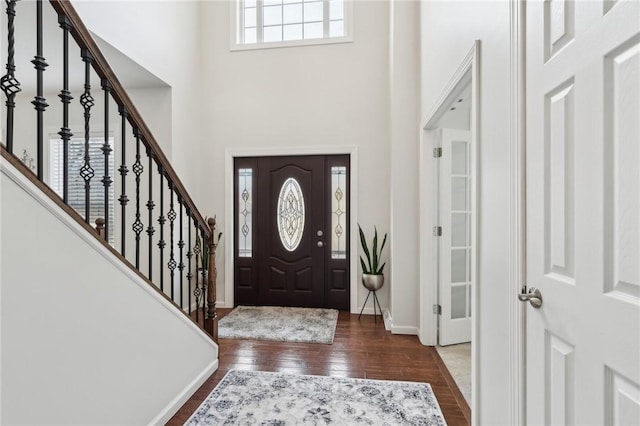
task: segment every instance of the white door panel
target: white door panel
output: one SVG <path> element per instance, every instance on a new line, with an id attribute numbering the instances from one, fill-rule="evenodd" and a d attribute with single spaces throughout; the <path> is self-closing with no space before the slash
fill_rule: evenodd
<path id="1" fill-rule="evenodd" d="M 438 342 L 442 346 L 471 341 L 471 292 L 473 287 L 472 266 L 472 239 L 471 234 L 472 218 L 471 195 L 471 133 L 467 131 L 448 129 L 440 129 L 440 138 L 442 154 L 439 160 L 439 222 L 443 234 L 438 238 L 439 256 L 439 303 L 441 307 Z"/>
<path id="2" fill-rule="evenodd" d="M 527 286 L 539 288 L 544 302 L 540 308 L 527 307 L 526 376 L 527 423 L 531 425 L 546 424 L 640 424 L 640 27 L 639 1 L 555 1 L 527 2 L 527 84 L 527 135 Z"/>

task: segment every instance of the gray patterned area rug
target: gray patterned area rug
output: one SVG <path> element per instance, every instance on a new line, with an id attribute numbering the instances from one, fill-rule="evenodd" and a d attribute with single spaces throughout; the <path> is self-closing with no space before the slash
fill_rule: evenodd
<path id="1" fill-rule="evenodd" d="M 281 426 L 302 424 L 317 425 L 447 425 L 429 383 L 420 383 L 329 377 L 260 372 L 230 370 L 222 380 L 185 424 L 189 426 L 204 425 L 277 425 Z"/>
<path id="2" fill-rule="evenodd" d="M 338 310 L 328 309 L 280 307 L 269 307 L 239 306 L 219 321 L 218 328 L 220 338 L 265 340 L 295 342 L 332 344 L 334 337 L 338 314 Z"/>

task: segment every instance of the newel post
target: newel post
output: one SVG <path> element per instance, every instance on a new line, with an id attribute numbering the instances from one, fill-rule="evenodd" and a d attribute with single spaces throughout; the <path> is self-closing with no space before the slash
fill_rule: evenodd
<path id="1" fill-rule="evenodd" d="M 216 308 L 216 286 L 217 270 L 215 261 L 217 245 L 215 241 L 216 225 L 216 219 L 215 218 L 209 218 L 207 222 L 211 231 L 207 242 L 209 250 L 209 262 L 207 288 L 207 315 L 205 321 L 205 329 L 213 338 L 216 343 L 218 343 L 218 324 Z"/>

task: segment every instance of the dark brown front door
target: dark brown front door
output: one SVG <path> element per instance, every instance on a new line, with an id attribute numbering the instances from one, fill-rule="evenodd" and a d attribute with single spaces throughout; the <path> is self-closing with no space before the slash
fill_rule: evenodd
<path id="1" fill-rule="evenodd" d="M 300 156 L 296 157 L 278 157 L 240 158 L 235 160 L 235 210 L 235 305 L 261 305 L 349 308 L 348 261 L 348 156 Z M 336 173 L 342 171 L 341 180 L 336 178 Z"/>

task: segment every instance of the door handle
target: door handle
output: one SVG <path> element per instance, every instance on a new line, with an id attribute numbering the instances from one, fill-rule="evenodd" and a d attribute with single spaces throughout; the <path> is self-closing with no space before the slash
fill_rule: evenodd
<path id="1" fill-rule="evenodd" d="M 317 244 L 318 247 L 323 247 L 324 245 L 323 241 L 318 241 Z"/>
<path id="2" fill-rule="evenodd" d="M 532 287 L 530 288 L 528 293 L 525 293 L 526 289 L 526 285 L 522 290 L 522 293 L 518 295 L 518 299 L 523 302 L 529 301 L 532 307 L 536 308 L 540 308 L 543 302 L 542 295 L 539 289 Z"/>

